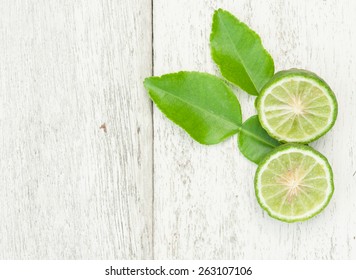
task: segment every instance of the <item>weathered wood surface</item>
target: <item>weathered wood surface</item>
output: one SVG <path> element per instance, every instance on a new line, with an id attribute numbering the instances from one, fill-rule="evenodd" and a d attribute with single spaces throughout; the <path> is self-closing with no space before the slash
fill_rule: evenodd
<path id="1" fill-rule="evenodd" d="M 152 137 L 151 105 L 142 86 L 143 77 L 151 74 L 151 2 L 126 0 L 111 1 L 17 1 L 7 0 L 0 3 L 0 105 L 1 148 L 0 205 L 0 259 L 39 259 L 152 258 Z M 105 122 L 107 132 L 99 128 Z"/>
<path id="2" fill-rule="evenodd" d="M 356 174 L 356 134 L 353 128 L 356 120 L 355 76 L 356 66 L 355 1 L 289 0 L 237 0 L 233 1 L 169 0 L 17 1 L 3 0 L 0 4 L 0 124 L 1 131 L 0 168 L 0 259 L 151 259 L 356 259 Z M 274 57 L 277 70 L 295 67 L 305 68 L 319 73 L 335 91 L 339 102 L 339 118 L 333 130 L 313 145 L 327 156 L 333 166 L 336 190 L 330 204 L 322 214 L 306 223 L 284 224 L 270 218 L 260 209 L 254 196 L 253 178 L 256 167 L 237 151 L 236 136 L 217 146 L 203 146 L 191 140 L 187 134 L 164 117 L 157 108 L 153 109 L 142 86 L 143 77 L 182 70 L 196 70 L 219 74 L 210 57 L 209 40 L 212 12 L 219 7 L 229 10 L 259 33 L 265 46 Z M 255 113 L 253 98 L 236 88 L 236 93 L 242 105 L 244 119 Z M 107 132 L 98 127 L 105 123 Z"/>

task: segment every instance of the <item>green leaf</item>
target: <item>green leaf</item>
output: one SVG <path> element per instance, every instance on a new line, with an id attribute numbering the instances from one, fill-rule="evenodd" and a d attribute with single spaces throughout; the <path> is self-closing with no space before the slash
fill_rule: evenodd
<path id="1" fill-rule="evenodd" d="M 239 148 L 242 154 L 248 159 L 257 164 L 271 151 L 276 147 L 280 145 L 278 141 L 270 137 L 266 131 L 261 126 L 257 115 L 251 117 L 243 123 L 241 130 L 238 137 L 238 142 Z"/>
<path id="2" fill-rule="evenodd" d="M 212 75 L 206 73 L 192 72 L 180 72 L 157 77 L 145 78 L 144 85 L 148 91 L 151 98 L 157 106 L 168 118 L 181 127 L 194 139 L 200 143 L 205 144 L 215 144 L 238 132 L 242 122 L 240 105 L 238 100 L 229 87 L 220 79 Z"/>
<path id="3" fill-rule="evenodd" d="M 210 42 L 212 57 L 215 62 L 218 66 L 223 76 L 229 81 L 235 84 L 248 93 L 254 95 L 258 95 L 263 86 L 267 83 L 274 73 L 274 63 L 272 58 L 269 53 L 265 50 L 259 36 L 245 24 L 241 22 L 229 12 L 220 9 L 214 12 Z"/>

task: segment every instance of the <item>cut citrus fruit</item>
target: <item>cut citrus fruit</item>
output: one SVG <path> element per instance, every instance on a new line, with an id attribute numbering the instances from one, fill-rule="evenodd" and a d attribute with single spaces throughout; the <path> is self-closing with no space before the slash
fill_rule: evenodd
<path id="1" fill-rule="evenodd" d="M 263 88 L 257 100 L 257 108 L 260 121 L 265 130 L 273 137 L 284 142 L 309 143 L 319 138 L 332 128 L 335 122 L 337 114 L 337 102 L 334 94 L 328 85 L 323 80 L 313 73 L 308 71 L 296 69 L 278 72 Z"/>
<path id="2" fill-rule="evenodd" d="M 255 178 L 255 190 L 258 201 L 262 208 L 266 210 L 271 217 L 287 222 L 293 222 L 306 220 L 318 214 L 326 207 L 332 196 L 334 190 L 332 170 L 326 158 L 311 147 L 299 144 L 285 144 L 275 149 L 264 158 L 258 167 Z"/>

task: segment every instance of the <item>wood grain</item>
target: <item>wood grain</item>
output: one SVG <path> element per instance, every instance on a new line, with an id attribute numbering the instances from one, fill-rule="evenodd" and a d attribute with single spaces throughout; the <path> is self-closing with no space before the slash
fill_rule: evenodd
<path id="1" fill-rule="evenodd" d="M 125 259 L 152 258 L 152 139 L 151 105 L 143 89 L 142 80 L 151 74 L 151 1 L 113 0 L 73 1 L 22 1 L 2 0 L 0 7 L 0 105 L 1 148 L 0 205 L 0 259 Z M 99 126 L 106 124 L 106 132 Z"/>
<path id="2" fill-rule="evenodd" d="M 328 157 L 334 169 L 335 185 L 335 195 L 326 210 L 316 218 L 303 223 L 285 224 L 270 218 L 258 207 L 253 188 L 253 179 L 256 166 L 245 159 L 238 151 L 235 137 L 215 146 L 202 146 L 190 139 L 188 135 L 169 121 L 155 108 L 154 113 L 154 257 L 160 259 L 346 259 L 356 258 L 356 220 L 353 216 L 356 210 L 355 169 L 355 154 L 356 142 L 353 124 L 356 120 L 355 112 L 356 102 L 354 89 L 356 61 L 355 49 L 356 39 L 353 29 L 356 23 L 353 12 L 356 8 L 356 1 L 255 1 L 249 0 L 229 1 L 155 0 L 154 5 L 154 71 L 156 75 L 182 70 L 196 70 L 219 74 L 210 59 L 209 40 L 212 13 L 218 6 L 227 9 L 249 25 L 261 35 L 265 46 L 274 57 L 277 70 L 299 67 L 314 71 L 327 80 L 336 93 L 340 106 L 338 121 L 332 131 L 313 145 Z M 236 93 L 241 102 L 244 118 L 256 113 L 253 104 L 254 99 L 236 88 Z"/>
<path id="3" fill-rule="evenodd" d="M 0 158 L 0 259 L 290 259 L 356 259 L 356 188 L 356 136 L 353 127 L 356 120 L 355 75 L 356 70 L 355 1 L 291 0 L 219 0 L 215 1 L 187 0 L 98 0 L 88 1 L 2 0 L 0 7 Z M 277 70 L 295 67 L 305 68 L 320 74 L 334 90 L 339 101 L 339 119 L 331 132 L 312 145 L 325 154 L 333 165 L 336 191 L 330 205 L 318 217 L 303 223 L 285 224 L 269 218 L 258 205 L 253 191 L 253 178 L 256 166 L 239 154 L 235 137 L 215 146 L 204 146 L 195 142 L 183 131 L 168 120 L 151 104 L 142 86 L 143 77 L 182 70 L 198 70 L 220 75 L 210 57 L 209 40 L 212 12 L 220 7 L 229 10 L 259 33 L 266 47 L 274 57 Z M 254 98 L 234 88 L 242 106 L 244 119 L 256 113 L 253 104 Z"/>

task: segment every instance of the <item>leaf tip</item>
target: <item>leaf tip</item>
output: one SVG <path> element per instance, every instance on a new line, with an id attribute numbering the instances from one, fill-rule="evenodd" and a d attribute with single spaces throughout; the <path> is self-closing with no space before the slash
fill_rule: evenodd
<path id="1" fill-rule="evenodd" d="M 221 8 L 217 9 L 216 9 L 213 14 L 213 16 L 212 25 L 214 26 L 216 25 L 219 18 L 220 17 L 227 14 L 231 14 L 228 11 L 224 10 Z"/>
<path id="2" fill-rule="evenodd" d="M 227 13 L 227 11 L 221 8 L 216 9 L 214 12 L 214 16 L 216 14 L 223 13 Z"/>
<path id="3" fill-rule="evenodd" d="M 149 85 L 152 79 L 153 78 L 155 77 L 147 77 L 143 80 L 143 84 L 146 90 L 149 90 Z"/>
<path id="4" fill-rule="evenodd" d="M 214 15 L 215 19 L 216 17 L 225 16 L 232 17 L 236 19 L 238 21 L 239 21 L 233 14 L 228 11 L 221 8 L 220 8 L 216 10 L 215 9 Z"/>
<path id="5" fill-rule="evenodd" d="M 218 14 L 220 12 L 224 10 L 221 8 L 217 8 L 219 9 L 214 10 L 214 15 L 213 13 L 214 16 Z"/>

